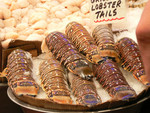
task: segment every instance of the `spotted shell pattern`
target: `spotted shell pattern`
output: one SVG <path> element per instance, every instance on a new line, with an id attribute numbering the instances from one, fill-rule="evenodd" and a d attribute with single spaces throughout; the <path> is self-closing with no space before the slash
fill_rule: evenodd
<path id="1" fill-rule="evenodd" d="M 104 61 L 99 65 L 94 65 L 93 67 L 94 75 L 99 82 L 105 90 L 107 90 L 110 96 L 118 100 L 127 100 L 131 98 L 134 98 L 136 95 L 135 91 L 130 87 L 123 75 L 116 62 L 114 62 L 110 59 L 108 59 Z"/>
<path id="2" fill-rule="evenodd" d="M 76 49 L 72 43 L 67 37 L 66 35 L 60 32 L 56 32 L 58 31 L 54 32 L 53 32 L 48 35 L 45 40 L 49 50 L 51 50 L 51 51 L 57 60 L 59 60 L 61 64 L 65 66 L 69 71 L 81 77 L 82 78 L 87 79 L 91 79 L 93 77 L 93 73 L 88 61 L 86 60 L 84 56 L 79 53 L 77 49 Z"/>
<path id="3" fill-rule="evenodd" d="M 93 63 L 97 64 L 101 59 L 97 50 L 97 46 L 94 40 L 90 35 L 88 31 L 79 23 L 75 22 L 70 22 L 66 27 L 66 28 L 65 32 L 68 38 L 72 41 L 75 46 L 82 54 L 86 56 L 87 60 L 88 60 L 92 63 Z"/>
<path id="4" fill-rule="evenodd" d="M 132 72 L 134 77 L 138 80 L 144 84 L 149 86 L 150 84 L 150 77 L 146 75 L 145 76 L 145 72 L 143 62 L 141 56 L 140 51 L 136 42 L 130 38 L 126 37 L 123 38 L 117 41 L 116 46 L 116 47 L 119 51 L 119 52 L 121 59 L 121 66 L 126 70 Z"/>
<path id="5" fill-rule="evenodd" d="M 13 51 L 9 54 L 7 62 L 7 73 L 6 77 L 8 81 L 8 83 L 11 88 L 15 93 L 15 94 L 20 95 L 27 95 L 36 96 L 38 93 L 39 87 L 35 81 L 32 77 L 32 62 L 30 53 L 29 53 L 25 51 L 20 49 L 17 49 Z"/>

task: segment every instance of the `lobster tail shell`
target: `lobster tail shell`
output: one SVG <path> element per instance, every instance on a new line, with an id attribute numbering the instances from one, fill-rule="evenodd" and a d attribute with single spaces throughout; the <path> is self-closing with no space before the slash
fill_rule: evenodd
<path id="1" fill-rule="evenodd" d="M 66 30 L 65 32 L 68 38 L 72 41 L 76 48 L 86 56 L 87 60 L 88 60 L 93 63 L 97 63 L 96 64 L 101 60 L 102 60 L 98 53 L 97 48 L 97 46 L 94 40 L 90 35 L 88 31 L 79 23 L 75 22 L 71 22 L 66 26 Z"/>
<path id="2" fill-rule="evenodd" d="M 83 57 L 85 56 L 81 55 L 71 42 L 69 39 L 67 39 L 66 35 L 60 32 L 53 32 L 49 34 L 46 38 L 46 43 L 49 49 L 52 52 L 56 59 L 58 59 L 61 63 L 62 64 L 71 72 L 78 75 L 83 78 L 86 79 L 91 79 L 93 77 L 93 73 L 91 67 L 90 69 L 89 62 Z"/>
<path id="3" fill-rule="evenodd" d="M 9 54 L 7 62 L 7 69 L 5 71 L 7 70 L 6 79 L 7 77 L 8 83 L 11 88 L 15 93 L 15 94 L 20 95 L 27 95 L 36 96 L 38 93 L 39 88 L 38 86 L 32 77 L 32 64 L 31 57 L 30 53 L 29 53 L 25 51 L 20 49 L 17 49 L 15 50 Z"/>
<path id="4" fill-rule="evenodd" d="M 104 89 L 107 90 L 110 96 L 118 100 L 126 100 L 132 98 L 134 98 L 136 95 L 135 91 L 130 87 L 123 75 L 121 71 L 117 65 L 117 63 L 112 61 L 111 59 L 107 59 L 104 61 L 99 65 L 94 65 L 93 68 L 94 74 L 97 79 Z"/>
<path id="5" fill-rule="evenodd" d="M 119 52 L 121 59 L 121 64 L 122 62 L 121 66 L 126 70 L 132 72 L 134 77 L 138 80 L 144 84 L 149 86 L 150 84 L 150 77 L 147 75 L 145 75 L 144 67 L 140 53 L 140 51 L 136 42 L 129 38 L 125 37 L 121 39 L 116 43 L 116 46 L 119 51 Z"/>
<path id="6" fill-rule="evenodd" d="M 106 58 L 112 59 L 113 60 L 117 62 L 120 62 L 119 55 L 117 49 L 115 47 L 114 37 L 111 29 L 106 25 L 97 25 L 99 26 L 95 27 L 94 31 L 93 29 L 92 35 L 96 42 L 98 46 L 98 51 L 101 57 L 105 59 Z"/>
<path id="7" fill-rule="evenodd" d="M 72 103 L 72 99 L 70 97 L 70 90 L 69 90 L 67 81 L 64 75 L 65 75 L 65 73 L 60 63 L 53 57 L 52 57 L 47 60 L 43 61 L 40 66 L 40 72 L 41 84 L 42 88 L 46 93 L 48 98 L 52 99 L 54 101 L 60 103 L 64 103 L 62 104 L 66 103 L 70 104 Z"/>
<path id="8" fill-rule="evenodd" d="M 73 74 L 69 73 L 68 76 L 69 74 L 69 82 L 70 82 L 73 95 L 76 97 L 76 103 L 82 105 L 91 107 L 92 106 L 97 105 L 95 104 L 100 104 L 102 102 L 101 99 L 97 93 L 96 88 L 92 80 L 85 80 Z"/>

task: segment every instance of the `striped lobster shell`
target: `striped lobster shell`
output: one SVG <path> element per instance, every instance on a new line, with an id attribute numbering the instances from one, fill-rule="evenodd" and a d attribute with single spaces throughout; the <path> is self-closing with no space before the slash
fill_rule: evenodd
<path id="1" fill-rule="evenodd" d="M 61 103 L 66 103 L 71 104 L 72 102 L 72 101 L 70 97 L 70 92 L 67 81 L 64 75 L 65 75 L 64 69 L 63 69 L 61 65 L 54 57 L 50 57 L 49 59 L 44 61 L 40 64 L 40 69 L 39 67 L 40 72 L 41 84 L 42 88 L 46 93 L 48 98 L 49 98 L 56 102 Z"/>
<path id="2" fill-rule="evenodd" d="M 141 82 L 146 85 L 150 85 L 150 77 L 149 77 L 146 75 L 145 74 L 144 66 L 142 60 L 140 53 L 140 51 L 136 42 L 129 38 L 125 37 L 123 38 L 118 41 L 117 40 L 116 46 L 119 51 L 119 52 L 121 59 L 121 64 L 122 62 L 121 66 L 126 70 L 132 72 L 134 77 Z"/>
<path id="3" fill-rule="evenodd" d="M 72 92 L 73 94 L 76 98 L 76 104 L 82 105 L 90 107 L 101 103 L 102 102 L 100 97 L 97 92 L 96 88 L 92 80 L 88 80 L 82 79 L 82 78 L 71 73 L 69 73 L 68 76 L 69 76 L 68 79 L 69 77 L 69 82 L 71 85 Z"/>
<path id="4" fill-rule="evenodd" d="M 107 59 L 104 61 L 99 65 L 93 65 L 93 67 L 94 75 L 105 90 L 108 91 L 109 95 L 115 99 L 118 100 L 127 100 L 131 98 L 134 98 L 136 95 L 135 91 L 130 87 L 123 75 L 118 66 L 116 62 L 114 62 L 110 59 Z"/>
<path id="5" fill-rule="evenodd" d="M 45 41 L 48 47 L 51 51 L 55 57 L 55 58 L 59 60 L 61 64 L 62 64 L 70 71 L 75 74 L 80 76 L 81 77 L 85 79 L 91 79 L 93 77 L 93 73 L 91 68 L 90 67 L 89 63 L 84 57 L 84 56 L 79 53 L 73 45 L 71 41 L 69 41 L 65 35 L 65 34 L 56 31 L 51 33 L 46 37 L 46 41 Z"/>
<path id="6" fill-rule="evenodd" d="M 112 31 L 108 25 L 99 25 L 96 27 L 95 28 L 92 33 L 92 35 L 96 42 L 98 46 L 98 51 L 101 57 L 105 59 L 105 58 L 109 58 L 113 60 L 114 61 L 118 62 L 120 61 L 118 52 L 116 48 L 115 49 L 115 44 L 114 37 Z"/>
<path id="7" fill-rule="evenodd" d="M 39 87 L 36 83 L 32 77 L 32 64 L 31 57 L 30 53 L 29 53 L 25 51 L 20 49 L 17 49 L 15 50 L 9 54 L 7 62 L 7 67 L 5 71 L 7 71 L 6 77 L 8 81 L 8 84 L 15 93 L 15 94 L 20 95 L 27 95 L 36 96 L 38 93 Z"/>
<path id="8" fill-rule="evenodd" d="M 83 53 L 90 62 L 95 63 L 97 64 L 101 59 L 101 58 L 98 53 L 97 48 L 97 46 L 94 40 L 90 35 L 86 29 L 80 24 L 76 22 L 72 22 L 70 23 L 66 26 L 66 30 L 65 32 L 67 36 L 74 44 L 79 51 Z"/>

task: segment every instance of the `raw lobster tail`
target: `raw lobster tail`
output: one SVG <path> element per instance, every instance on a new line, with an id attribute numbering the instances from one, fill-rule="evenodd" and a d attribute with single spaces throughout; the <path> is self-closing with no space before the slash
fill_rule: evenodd
<path id="1" fill-rule="evenodd" d="M 101 58 L 98 53 L 97 48 L 97 46 L 94 40 L 90 35 L 86 29 L 80 24 L 76 22 L 73 22 L 69 23 L 66 27 L 66 31 L 65 31 L 69 39 L 71 39 L 74 44 L 79 51 L 83 53 L 90 62 L 95 63 L 97 64 L 101 59 Z"/>
<path id="2" fill-rule="evenodd" d="M 90 80 L 85 80 L 81 78 L 80 77 L 73 74 L 69 73 L 69 82 L 70 82 L 73 95 L 76 97 L 76 103 L 82 105 L 91 107 L 91 106 L 101 103 L 101 99 L 97 93 L 96 88 L 92 80 L 88 81 Z"/>
<path id="3" fill-rule="evenodd" d="M 47 60 L 42 62 L 40 66 L 40 71 L 41 85 L 43 89 L 46 93 L 48 97 L 49 98 L 56 102 L 61 103 L 66 103 L 71 104 L 72 102 L 71 98 L 70 97 L 70 90 L 69 90 L 67 81 L 64 75 L 65 75 L 65 74 L 64 70 L 59 62 L 53 57 L 51 57 L 51 58 Z"/>
<path id="4" fill-rule="evenodd" d="M 119 51 L 121 59 L 122 64 L 121 65 L 124 69 L 129 71 L 133 73 L 133 75 L 136 79 L 140 81 L 144 84 L 146 85 L 150 85 L 150 77 L 149 77 L 146 75 L 145 74 L 144 68 L 142 60 L 138 46 L 136 42 L 129 38 L 126 37 L 121 39 L 116 43 L 116 46 Z"/>
<path id="5" fill-rule="evenodd" d="M 108 26 L 109 25 L 99 25 L 93 30 L 92 35 L 96 42 L 98 46 L 98 51 L 101 56 L 101 57 L 105 59 L 105 58 L 109 58 L 113 60 L 114 61 L 118 62 L 120 61 L 119 57 L 119 53 L 118 52 L 116 48 L 115 50 L 115 46 L 114 37 L 112 31 Z"/>
<path id="6" fill-rule="evenodd" d="M 29 53 L 25 51 L 20 49 L 17 49 L 12 52 L 11 53 L 8 57 L 7 64 L 7 68 L 3 71 L 7 71 L 6 73 L 6 77 L 8 81 L 8 83 L 11 88 L 15 93 L 15 94 L 20 95 L 29 95 L 36 96 L 38 92 L 39 88 L 38 86 L 32 77 L 32 64 L 31 57 L 30 53 Z"/>
<path id="7" fill-rule="evenodd" d="M 53 32 L 49 34 L 46 38 L 46 43 L 49 49 L 54 55 L 61 63 L 62 64 L 70 71 L 75 74 L 76 74 L 85 79 L 91 79 L 93 77 L 93 73 L 92 70 L 89 65 L 88 61 L 80 54 L 69 40 L 65 35 L 66 34 L 64 34 L 60 32 Z"/>
<path id="8" fill-rule="evenodd" d="M 111 59 L 107 59 L 104 61 L 99 65 L 94 65 L 93 69 L 94 73 L 94 74 L 99 82 L 105 90 L 107 90 L 110 96 L 118 100 L 127 100 L 136 96 L 136 95 L 135 91 L 131 88 L 124 77 L 122 73 L 117 65 L 117 63 L 112 61 Z"/>

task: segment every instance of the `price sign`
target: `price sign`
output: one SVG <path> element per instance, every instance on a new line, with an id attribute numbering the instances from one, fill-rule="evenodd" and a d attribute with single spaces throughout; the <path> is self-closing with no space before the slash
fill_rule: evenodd
<path id="1" fill-rule="evenodd" d="M 118 22 L 119 20 L 119 22 L 125 19 L 126 13 L 126 7 L 125 0 L 90 0 L 90 14 L 92 22 L 92 23 L 97 24 L 97 23 L 99 24 L 103 23 L 102 24 L 108 23 L 106 24 L 111 23 Z"/>

